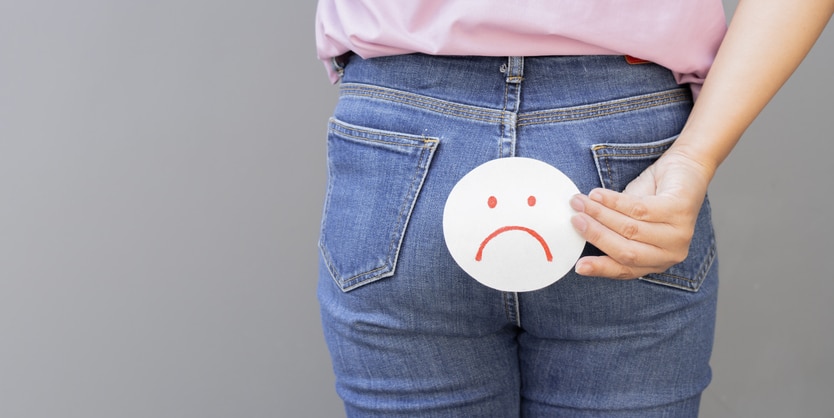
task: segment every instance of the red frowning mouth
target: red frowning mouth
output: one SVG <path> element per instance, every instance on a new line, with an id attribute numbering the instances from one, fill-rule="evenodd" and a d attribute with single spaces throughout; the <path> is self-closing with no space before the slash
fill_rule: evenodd
<path id="1" fill-rule="evenodd" d="M 481 261 L 484 249 L 488 242 L 502 233 L 515 230 L 526 232 L 538 241 L 544 250 L 547 261 L 552 262 L 553 258 L 548 245 L 541 235 L 532 229 L 521 226 L 505 226 L 500 228 L 499 228 L 486 237 L 482 242 L 475 257 L 475 261 Z"/>

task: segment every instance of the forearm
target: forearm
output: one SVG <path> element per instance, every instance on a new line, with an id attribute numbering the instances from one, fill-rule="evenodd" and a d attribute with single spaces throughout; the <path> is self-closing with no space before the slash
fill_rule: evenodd
<path id="1" fill-rule="evenodd" d="M 680 153 L 701 165 L 707 178 L 711 179 L 720 163 L 725 159 L 746 129 L 794 71 L 813 45 L 834 12 L 834 0 L 741 0 L 714 63 L 688 121 L 675 145 L 670 151 Z"/>

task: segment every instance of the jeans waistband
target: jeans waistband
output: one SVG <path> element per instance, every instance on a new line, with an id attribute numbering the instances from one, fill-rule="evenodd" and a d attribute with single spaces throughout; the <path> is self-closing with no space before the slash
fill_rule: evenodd
<path id="1" fill-rule="evenodd" d="M 466 104 L 502 110 L 503 104 L 494 98 L 501 97 L 510 84 L 520 87 L 525 105 L 530 110 L 535 110 L 538 101 L 550 108 L 575 106 L 596 103 L 677 89 L 688 90 L 688 86 L 678 85 L 671 71 L 653 63 L 630 59 L 624 56 L 605 55 L 524 57 L 438 56 L 419 54 L 408 54 L 366 59 L 353 55 L 342 57 L 342 82 L 373 85 Z"/>

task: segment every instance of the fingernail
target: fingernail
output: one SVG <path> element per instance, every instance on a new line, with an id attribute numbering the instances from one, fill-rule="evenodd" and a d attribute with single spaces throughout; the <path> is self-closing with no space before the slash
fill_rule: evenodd
<path id="1" fill-rule="evenodd" d="M 580 261 L 575 266 L 575 271 L 577 274 L 584 275 L 589 275 L 591 272 L 591 267 L 588 263 L 584 263 Z"/>
<path id="2" fill-rule="evenodd" d="M 594 190 L 589 193 L 589 198 L 593 200 L 598 202 L 602 202 L 603 200 L 602 194 L 595 190 Z"/>
<path id="3" fill-rule="evenodd" d="M 574 216 L 570 219 L 572 224 L 578 232 L 583 233 L 585 232 L 588 226 L 587 222 L 580 216 Z"/>
<path id="4" fill-rule="evenodd" d="M 578 197 L 580 196 L 573 196 L 570 201 L 570 205 L 575 211 L 579 212 L 583 212 L 585 208 L 584 202 L 582 202 L 581 198 Z"/>

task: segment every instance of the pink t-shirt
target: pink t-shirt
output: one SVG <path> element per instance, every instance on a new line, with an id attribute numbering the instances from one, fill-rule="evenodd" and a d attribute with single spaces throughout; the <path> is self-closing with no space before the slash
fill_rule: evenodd
<path id="1" fill-rule="evenodd" d="M 693 91 L 697 92 L 713 61 L 717 48 L 727 30 L 722 0 L 375 0 L 319 0 L 316 19 L 317 56 L 325 62 L 331 81 L 336 82 L 338 77 L 330 62 L 330 58 L 352 51 L 364 58 L 417 52 L 438 55 L 522 56 L 605 54 L 628 55 L 657 63 L 673 71 L 679 83 L 692 83 Z"/>

